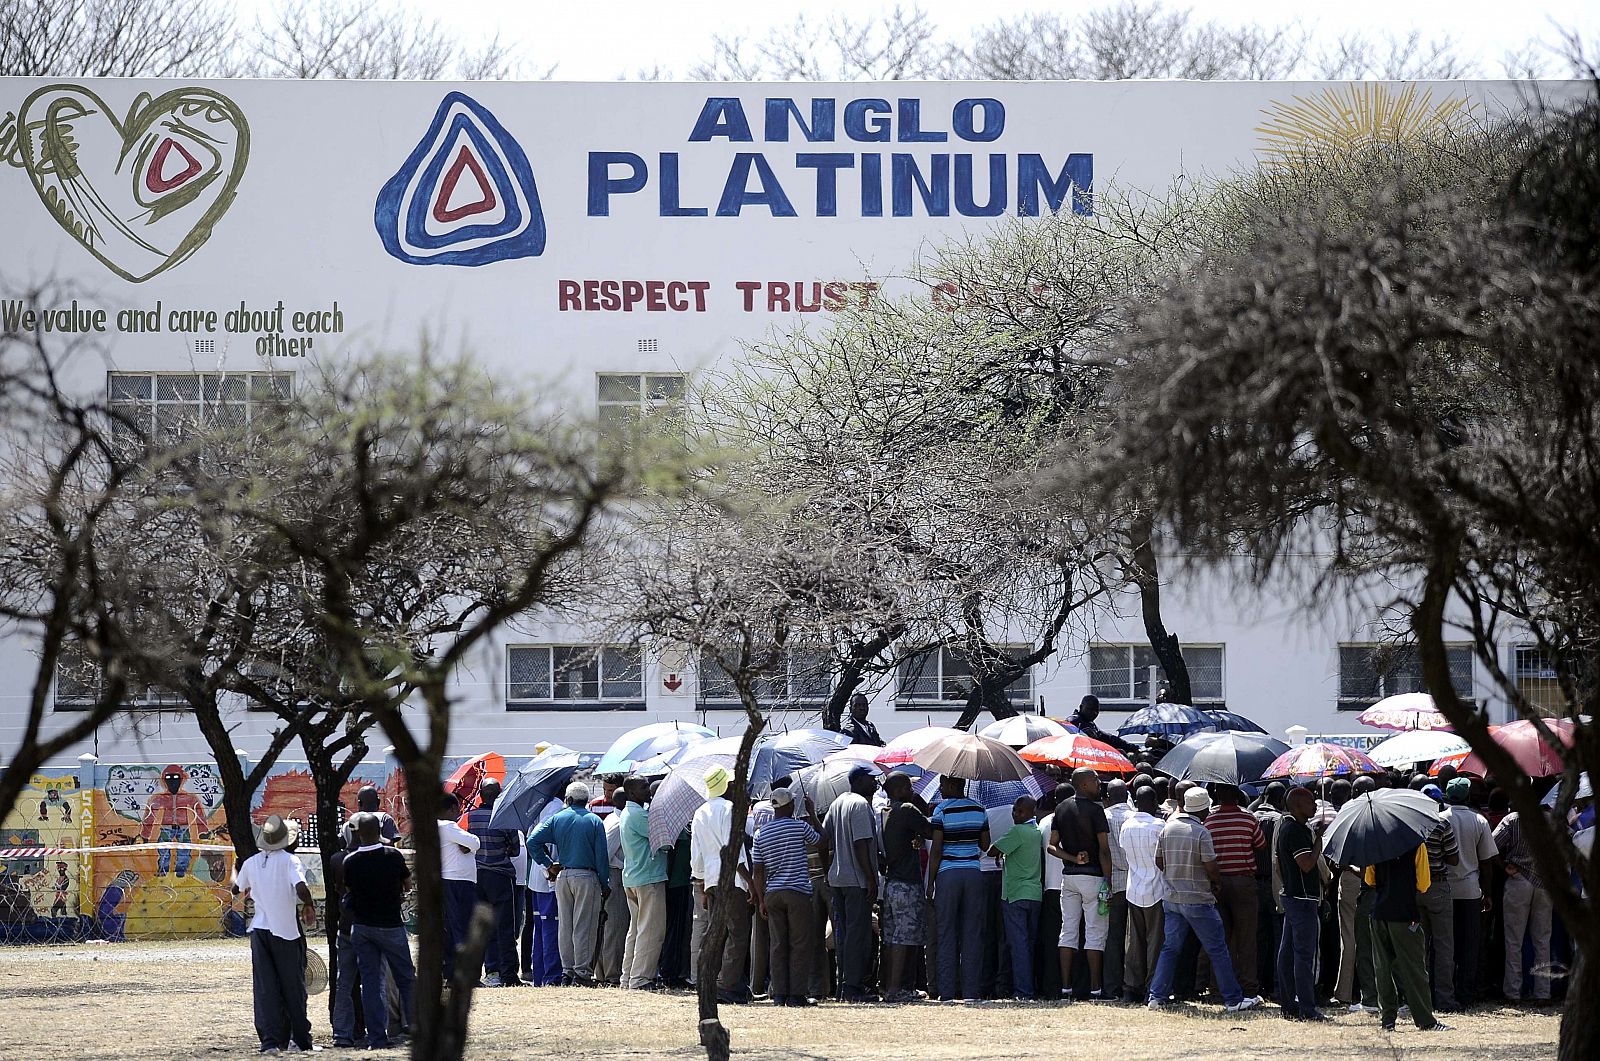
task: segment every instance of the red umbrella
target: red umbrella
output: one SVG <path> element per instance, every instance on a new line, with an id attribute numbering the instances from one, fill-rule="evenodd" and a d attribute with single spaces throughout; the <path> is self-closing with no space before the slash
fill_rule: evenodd
<path id="1" fill-rule="evenodd" d="M 1262 775 L 1264 779 L 1276 778 L 1303 781 L 1336 776 L 1353 776 L 1359 774 L 1384 774 L 1386 770 L 1361 751 L 1346 746 L 1320 742 L 1293 747 L 1275 760 Z"/>
<path id="2" fill-rule="evenodd" d="M 1070 733 L 1041 738 L 1022 748 L 1019 754 L 1026 761 L 1056 765 L 1071 769 L 1086 767 L 1099 771 L 1118 773 L 1133 773 L 1136 768 L 1124 755 L 1109 745 L 1079 733 Z"/>
<path id="3" fill-rule="evenodd" d="M 1442 712 L 1438 710 L 1432 697 L 1425 693 L 1405 693 L 1387 697 L 1378 701 L 1359 715 L 1357 721 L 1370 727 L 1393 730 L 1447 730 L 1453 728 Z"/>
<path id="4" fill-rule="evenodd" d="M 1535 722 L 1528 720 L 1518 720 L 1495 728 L 1492 733 L 1493 740 L 1511 754 L 1520 768 L 1531 777 L 1547 777 L 1562 773 L 1564 766 L 1558 748 L 1545 739 Z M 1574 737 L 1574 722 L 1564 719 L 1544 719 L 1543 724 L 1562 747 L 1571 747 Z M 1462 772 L 1486 777 L 1487 767 L 1475 753 L 1465 757 L 1458 768 Z"/>
<path id="5" fill-rule="evenodd" d="M 917 751 L 932 741 L 962 732 L 949 727 L 929 726 L 913 730 L 893 739 L 885 746 L 877 751 L 874 760 L 877 764 L 888 766 L 904 765 L 911 763 Z"/>
<path id="6" fill-rule="evenodd" d="M 1435 761 L 1428 771 L 1430 776 L 1438 776 L 1442 768 L 1446 766 L 1454 766 L 1458 772 L 1464 772 L 1462 768 L 1465 761 L 1474 754 L 1469 749 L 1449 754 Z"/>
<path id="7" fill-rule="evenodd" d="M 491 752 L 477 756 L 458 767 L 444 783 L 444 789 L 456 795 L 460 801 L 463 811 L 462 827 L 465 828 L 465 815 L 476 806 L 480 789 L 484 781 L 492 779 L 503 785 L 506 777 L 506 765 L 503 755 Z"/>

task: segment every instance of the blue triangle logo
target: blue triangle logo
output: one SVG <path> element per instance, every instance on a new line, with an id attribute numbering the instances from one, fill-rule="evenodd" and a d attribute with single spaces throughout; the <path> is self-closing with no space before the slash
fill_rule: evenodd
<path id="1" fill-rule="evenodd" d="M 543 254 L 546 232 L 533 172 L 523 149 L 487 108 L 458 90 L 444 96 L 426 133 L 395 174 L 380 188 L 375 207 L 375 226 L 388 254 L 408 264 L 478 266 L 498 261 Z"/>

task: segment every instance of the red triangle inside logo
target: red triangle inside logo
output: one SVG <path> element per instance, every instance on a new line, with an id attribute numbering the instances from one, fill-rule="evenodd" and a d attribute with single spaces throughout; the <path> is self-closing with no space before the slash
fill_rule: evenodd
<path id="1" fill-rule="evenodd" d="M 181 144 L 170 138 L 165 138 L 161 143 L 152 157 L 145 175 L 145 184 L 150 193 L 159 194 L 181 185 L 200 172 L 202 166 Z M 170 176 L 166 174 L 170 155 L 174 150 L 178 153 L 185 165 Z"/>
<path id="2" fill-rule="evenodd" d="M 496 207 L 497 201 L 492 185 L 475 156 L 463 145 L 438 188 L 432 212 L 434 219 L 441 223 L 449 223 L 463 218 L 492 210 Z M 472 178 L 477 184 L 481 197 L 475 201 L 452 207 L 448 205 L 463 174 L 471 171 Z"/>

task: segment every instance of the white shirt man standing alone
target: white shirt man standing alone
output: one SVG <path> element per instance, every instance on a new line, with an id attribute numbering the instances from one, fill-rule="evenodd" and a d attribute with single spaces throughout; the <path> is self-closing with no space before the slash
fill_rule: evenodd
<path id="1" fill-rule="evenodd" d="M 248 927 L 251 945 L 254 1021 L 262 1054 L 274 1055 L 289 1047 L 308 1052 L 312 1046 L 305 981 L 306 944 L 299 919 L 314 920 L 315 908 L 301 860 L 288 849 L 297 841 L 297 828 L 273 814 L 261 828 L 258 853 L 249 857 L 238 867 L 233 892 L 254 901 L 255 911 Z"/>

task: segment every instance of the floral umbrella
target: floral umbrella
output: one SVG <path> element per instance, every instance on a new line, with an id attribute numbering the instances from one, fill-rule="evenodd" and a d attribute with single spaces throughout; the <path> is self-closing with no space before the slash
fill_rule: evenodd
<path id="1" fill-rule="evenodd" d="M 1387 697 L 1378 701 L 1359 715 L 1357 721 L 1372 728 L 1396 730 L 1448 730 L 1452 728 L 1445 716 L 1438 710 L 1432 697 L 1425 693 L 1405 693 Z"/>
<path id="2" fill-rule="evenodd" d="M 1384 769 L 1363 752 L 1346 746 L 1317 742 L 1294 747 L 1273 761 L 1261 779 L 1286 779 L 1300 782 L 1330 777 L 1385 773 Z"/>

